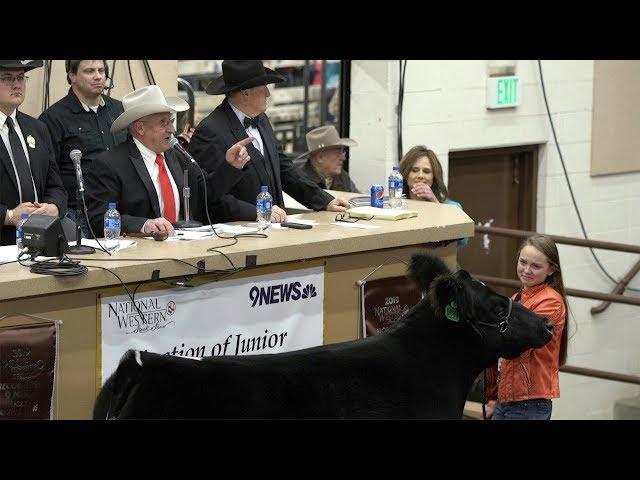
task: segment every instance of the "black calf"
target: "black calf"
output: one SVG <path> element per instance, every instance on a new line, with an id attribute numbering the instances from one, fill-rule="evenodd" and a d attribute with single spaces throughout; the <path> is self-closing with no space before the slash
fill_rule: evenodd
<path id="1" fill-rule="evenodd" d="M 95 419 L 114 418 L 436 418 L 459 419 L 471 384 L 482 369 L 496 362 L 499 357 L 512 358 L 527 349 L 541 347 L 551 339 L 552 333 L 547 320 L 474 280 L 464 270 L 451 274 L 439 258 L 415 254 L 410 269 L 411 276 L 428 295 L 391 327 L 379 335 L 358 340 L 278 354 L 242 356 L 211 357 L 195 360 L 159 354 L 131 351 L 126 353 L 116 371 L 106 382 L 96 401 L 93 414 Z"/>

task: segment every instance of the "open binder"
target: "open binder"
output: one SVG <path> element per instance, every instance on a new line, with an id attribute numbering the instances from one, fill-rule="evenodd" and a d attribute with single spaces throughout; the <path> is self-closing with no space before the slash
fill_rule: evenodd
<path id="1" fill-rule="evenodd" d="M 396 220 L 407 218 L 415 217 L 418 215 L 418 211 L 399 209 L 401 210 L 393 209 L 387 209 L 368 206 L 362 206 L 349 209 L 346 213 L 353 218 L 369 219 Z"/>

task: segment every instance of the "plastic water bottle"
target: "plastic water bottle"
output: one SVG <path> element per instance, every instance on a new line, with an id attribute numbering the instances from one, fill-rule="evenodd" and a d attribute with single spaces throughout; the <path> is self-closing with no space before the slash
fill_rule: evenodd
<path id="1" fill-rule="evenodd" d="M 394 166 L 391 174 L 388 180 L 389 206 L 393 209 L 401 209 L 402 207 L 403 179 L 398 166 Z"/>
<path id="2" fill-rule="evenodd" d="M 272 197 L 268 191 L 268 186 L 261 186 L 261 191 L 257 197 L 256 202 L 257 217 L 258 229 L 269 231 L 271 228 Z"/>
<path id="3" fill-rule="evenodd" d="M 110 249 L 115 249 L 119 248 L 119 241 L 121 229 L 121 217 L 119 213 L 116 209 L 116 202 L 109 202 L 107 210 L 104 215 L 104 226 L 105 248 Z"/>
<path id="4" fill-rule="evenodd" d="M 21 218 L 19 222 L 17 223 L 16 228 L 16 244 L 19 252 L 23 247 L 23 225 L 30 215 L 24 211 L 22 214 L 21 212 Z"/>

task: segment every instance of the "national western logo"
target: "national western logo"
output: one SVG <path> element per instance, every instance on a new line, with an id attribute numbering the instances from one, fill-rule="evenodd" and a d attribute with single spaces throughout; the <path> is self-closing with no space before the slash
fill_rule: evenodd
<path id="1" fill-rule="evenodd" d="M 131 301 L 113 302 L 108 304 L 108 319 L 113 319 L 117 321 L 118 328 L 127 334 L 144 333 L 162 329 L 174 324 L 175 320 L 172 319 L 176 312 L 176 305 L 174 301 L 162 302 L 159 297 L 152 297 L 150 298 L 135 300 L 135 307 Z"/>
<path id="2" fill-rule="evenodd" d="M 312 284 L 308 284 L 303 287 L 299 281 L 287 283 L 270 285 L 266 287 L 252 286 L 249 292 L 249 298 L 251 302 L 251 307 L 266 305 L 312 298 L 317 296 L 316 287 Z"/>

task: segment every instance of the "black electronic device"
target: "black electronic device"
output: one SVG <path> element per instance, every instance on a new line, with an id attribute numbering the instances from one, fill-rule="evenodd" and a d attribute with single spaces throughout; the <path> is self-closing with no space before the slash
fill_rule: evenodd
<path id="1" fill-rule="evenodd" d="M 23 248 L 28 247 L 27 253 L 32 256 L 61 257 L 70 249 L 66 239 L 60 219 L 56 216 L 32 214 L 25 221 L 23 225 Z"/>
<path id="2" fill-rule="evenodd" d="M 284 227 L 296 229 L 311 229 L 313 225 L 290 222 L 281 222 L 281 226 Z"/>

